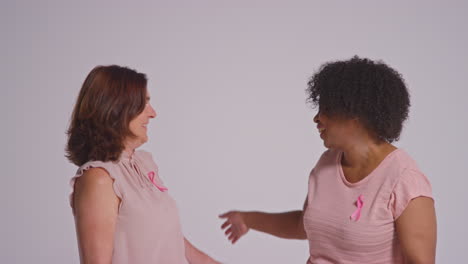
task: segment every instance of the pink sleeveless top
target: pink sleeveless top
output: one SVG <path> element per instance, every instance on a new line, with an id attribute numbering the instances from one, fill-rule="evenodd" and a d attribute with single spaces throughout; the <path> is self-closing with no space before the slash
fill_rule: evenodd
<path id="1" fill-rule="evenodd" d="M 412 199 L 421 196 L 432 197 L 430 183 L 410 156 L 401 149 L 397 149 L 388 155 L 370 175 L 356 183 L 349 183 L 344 176 L 341 165 L 342 152 L 335 150 L 329 150 L 324 153 L 310 174 L 307 203 L 304 214 L 304 226 L 309 241 L 310 257 L 307 264 L 342 263 L 373 263 L 388 264 L 403 263 L 403 257 L 395 231 L 395 221 L 401 214 Z"/>
<path id="2" fill-rule="evenodd" d="M 105 169 L 114 180 L 113 187 L 116 195 L 121 199 L 117 219 L 114 239 L 113 264 L 143 264 L 152 263 L 157 264 L 161 263 L 188 264 L 185 255 L 184 237 L 182 233 L 176 204 L 167 191 L 158 175 L 158 167 L 154 162 L 150 153 L 143 151 L 137 151 L 131 155 L 123 152 L 119 161 L 113 162 L 90 161 L 80 167 L 70 183 L 73 188 L 76 178 L 81 176 L 88 169 L 97 167 Z M 72 192 L 70 199 L 71 206 L 73 206 Z"/>

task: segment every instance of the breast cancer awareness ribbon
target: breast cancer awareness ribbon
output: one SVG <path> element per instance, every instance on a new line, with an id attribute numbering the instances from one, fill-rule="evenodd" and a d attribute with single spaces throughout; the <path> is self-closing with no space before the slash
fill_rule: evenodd
<path id="1" fill-rule="evenodd" d="M 160 185 L 159 185 L 156 183 L 155 178 L 155 173 L 154 171 L 150 171 L 148 174 L 148 176 L 150 180 L 153 184 L 154 185 L 162 192 L 166 191 L 169 189 L 164 186 Z"/>
<path id="2" fill-rule="evenodd" d="M 353 214 L 350 217 L 351 220 L 358 221 L 361 215 L 361 211 L 364 204 L 363 199 L 362 193 L 358 198 L 356 202 L 357 208 Z"/>

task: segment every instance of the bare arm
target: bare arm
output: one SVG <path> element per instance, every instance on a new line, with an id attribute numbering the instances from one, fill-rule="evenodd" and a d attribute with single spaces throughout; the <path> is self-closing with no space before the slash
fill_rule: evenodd
<path id="1" fill-rule="evenodd" d="M 281 238 L 294 239 L 307 239 L 303 223 L 303 210 L 298 210 L 296 211 L 292 211 L 280 213 L 250 212 L 230 211 L 219 216 L 222 218 L 226 218 L 226 220 L 221 227 L 223 229 L 227 228 L 225 233 L 233 244 L 241 237 L 251 229 L 270 234 Z M 307 205 L 307 199 L 304 206 L 304 209 Z"/>
<path id="2" fill-rule="evenodd" d="M 220 263 L 209 256 L 195 247 L 185 238 L 184 237 L 185 249 L 185 255 L 190 264 L 218 264 Z"/>
<path id="3" fill-rule="evenodd" d="M 102 264 L 100 263 L 110 264 L 112 260 L 114 233 L 119 203 L 119 199 L 115 194 L 112 186 L 113 181 L 105 170 L 100 168 L 91 168 L 84 173 L 84 175 L 78 178 L 75 183 L 73 201 L 76 227 L 81 263 L 86 264 Z"/>
<path id="4" fill-rule="evenodd" d="M 398 238 L 406 258 L 406 263 L 413 264 L 435 264 L 436 244 L 436 217 L 433 200 L 427 197 L 419 197 L 412 200 L 407 207 L 396 221 L 396 230 Z"/>
<path id="5" fill-rule="evenodd" d="M 246 212 L 245 215 L 247 226 L 255 230 L 273 235 L 281 238 L 294 239 L 306 239 L 306 236 L 303 225 L 302 211 L 293 211 L 281 213 Z"/>

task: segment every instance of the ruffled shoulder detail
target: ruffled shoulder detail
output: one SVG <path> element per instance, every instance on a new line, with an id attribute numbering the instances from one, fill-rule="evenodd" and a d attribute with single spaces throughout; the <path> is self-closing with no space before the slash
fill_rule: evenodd
<path id="1" fill-rule="evenodd" d="M 117 165 L 112 162 L 93 161 L 89 161 L 81 166 L 82 167 L 79 167 L 75 175 L 70 180 L 69 184 L 71 188 L 71 192 L 69 196 L 69 202 L 72 209 L 74 208 L 73 203 L 74 186 L 77 178 L 82 176 L 83 175 L 85 171 L 89 170 L 91 168 L 101 168 L 105 170 L 106 170 L 109 175 L 113 180 L 113 188 L 115 193 L 120 200 L 122 200 L 122 194 L 119 187 L 119 181 L 116 176 L 116 172 L 115 167 Z"/>

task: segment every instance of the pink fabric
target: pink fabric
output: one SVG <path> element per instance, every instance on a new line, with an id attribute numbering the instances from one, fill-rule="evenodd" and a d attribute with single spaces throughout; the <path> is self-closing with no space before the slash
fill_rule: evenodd
<path id="1" fill-rule="evenodd" d="M 105 169 L 114 180 L 114 192 L 121 200 L 115 233 L 113 259 L 112 264 L 125 264 L 167 263 L 188 264 L 185 255 L 184 237 L 181 230 L 177 206 L 158 175 L 158 168 L 149 153 L 144 151 L 136 151 L 133 155 L 123 154 L 118 162 L 110 162 L 90 161 L 79 168 L 75 177 L 72 178 L 70 183 L 73 189 L 76 178 L 81 176 L 88 168 L 97 167 Z M 72 200 L 73 191 L 70 197 L 70 202 L 73 208 Z"/>
<path id="2" fill-rule="evenodd" d="M 388 155 L 374 171 L 358 183 L 349 183 L 344 176 L 340 163 L 342 152 L 335 150 L 329 150 L 324 153 L 310 174 L 307 204 L 304 214 L 304 225 L 309 242 L 310 254 L 307 264 L 341 263 L 403 263 L 401 250 L 396 236 L 394 223 L 412 199 L 421 196 L 432 197 L 431 185 L 426 177 L 421 173 L 413 159 L 401 149 L 397 149 Z"/>

